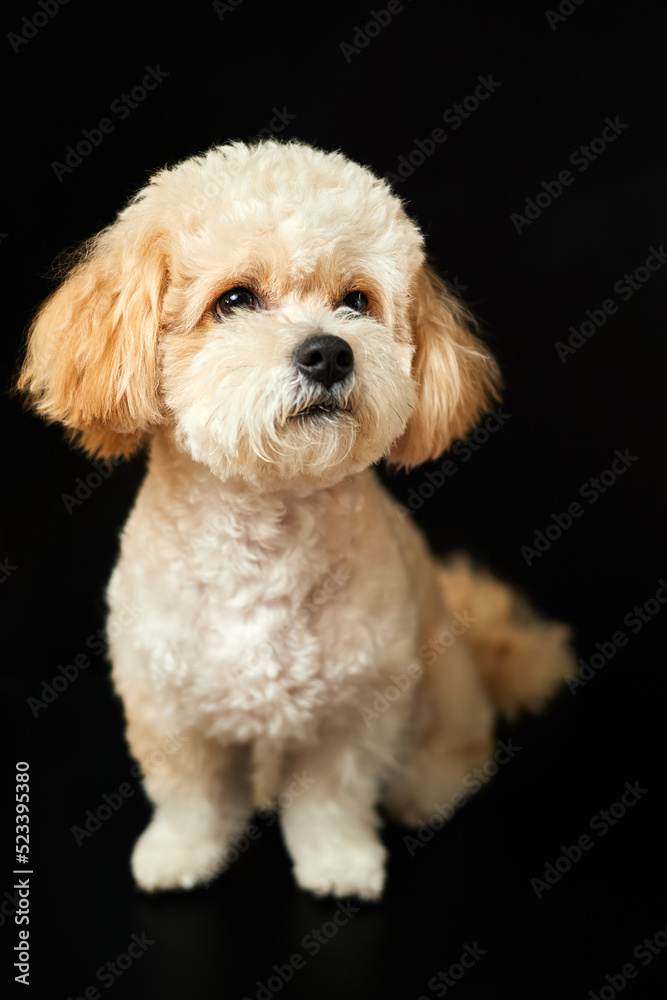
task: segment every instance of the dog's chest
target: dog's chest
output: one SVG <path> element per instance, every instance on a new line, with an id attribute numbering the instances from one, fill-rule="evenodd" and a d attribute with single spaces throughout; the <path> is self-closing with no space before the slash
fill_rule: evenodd
<path id="1" fill-rule="evenodd" d="M 261 735 L 279 739 L 308 737 L 325 717 L 348 712 L 358 715 L 358 706 L 372 696 L 384 644 L 399 641 L 392 633 L 399 623 L 388 623 L 381 587 L 375 600 L 369 591 L 368 568 L 360 564 L 359 545 L 332 515 L 331 499 L 323 496 L 319 501 L 249 505 L 241 512 L 218 507 L 185 513 L 165 529 L 138 584 L 144 608 L 134 637 L 147 657 L 152 689 L 176 707 L 181 721 L 233 739 L 252 739 Z M 128 528 L 128 549 L 144 536 L 140 516 Z M 125 565 L 133 560 L 128 551 Z"/>
<path id="2" fill-rule="evenodd" d="M 238 736 L 298 734 L 310 726 L 344 694 L 336 691 L 336 681 L 355 673 L 365 658 L 360 637 L 341 640 L 338 625 L 349 606 L 350 565 L 344 556 L 333 558 L 312 537 L 310 548 L 295 538 L 290 546 L 286 537 L 278 546 L 265 546 L 239 539 L 222 543 L 217 557 L 209 555 L 204 564 L 204 580 L 196 588 L 194 621 L 199 653 L 197 676 L 191 689 L 209 692 L 212 728 L 217 732 L 231 731 Z"/>

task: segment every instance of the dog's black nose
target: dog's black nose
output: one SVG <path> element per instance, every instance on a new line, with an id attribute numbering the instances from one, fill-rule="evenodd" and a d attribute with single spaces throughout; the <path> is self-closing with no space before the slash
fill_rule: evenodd
<path id="1" fill-rule="evenodd" d="M 298 369 L 304 374 L 328 388 L 336 382 L 340 381 L 353 371 L 354 363 L 353 351 L 348 343 L 340 337 L 326 334 L 314 334 L 307 337 L 299 344 L 294 353 L 294 360 Z"/>

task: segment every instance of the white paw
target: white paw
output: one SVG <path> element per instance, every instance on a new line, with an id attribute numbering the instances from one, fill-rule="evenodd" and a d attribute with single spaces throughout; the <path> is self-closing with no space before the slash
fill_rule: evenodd
<path id="1" fill-rule="evenodd" d="M 181 828 L 158 816 L 150 824 L 136 843 L 132 857 L 131 866 L 137 885 L 145 891 L 180 888 L 189 889 L 200 884 L 208 883 L 226 867 L 224 860 L 225 838 L 213 839 L 201 833 L 197 836 L 195 831 Z"/>
<path id="2" fill-rule="evenodd" d="M 320 852 L 309 851 L 297 860 L 294 867 L 295 878 L 301 888 L 312 891 L 319 895 L 332 895 L 342 897 L 354 895 L 367 900 L 378 900 L 381 896 L 385 879 L 385 864 L 387 852 L 381 843 L 375 841 L 367 843 L 352 845 L 331 845 L 322 848 Z"/>

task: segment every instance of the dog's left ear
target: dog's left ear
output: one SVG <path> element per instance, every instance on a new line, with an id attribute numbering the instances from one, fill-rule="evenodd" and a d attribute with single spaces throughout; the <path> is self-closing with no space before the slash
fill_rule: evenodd
<path id="1" fill-rule="evenodd" d="M 388 456 L 390 465 L 409 469 L 436 458 L 456 440 L 464 438 L 494 401 L 500 400 L 501 375 L 495 360 L 476 334 L 476 323 L 466 309 L 449 291 L 444 283 L 429 266 L 423 266 L 418 273 L 412 286 L 411 323 L 415 349 L 413 360 L 413 376 L 418 386 L 418 401 L 404 434 L 397 440 Z"/>

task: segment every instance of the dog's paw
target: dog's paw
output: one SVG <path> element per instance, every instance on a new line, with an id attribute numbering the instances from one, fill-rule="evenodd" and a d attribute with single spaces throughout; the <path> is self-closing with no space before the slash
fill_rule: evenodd
<path id="1" fill-rule="evenodd" d="M 180 828 L 157 816 L 137 841 L 133 852 L 131 864 L 135 881 L 140 888 L 148 892 L 171 889 L 189 889 L 209 882 L 223 871 L 226 866 L 224 858 L 225 846 L 224 839 L 215 840 L 200 836 L 196 837 L 192 831 Z"/>
<path id="2" fill-rule="evenodd" d="M 355 896 L 367 900 L 378 900 L 381 896 L 385 879 L 385 864 L 387 852 L 382 843 L 374 842 L 368 844 L 322 847 L 321 852 L 309 851 L 307 855 L 297 860 L 294 867 L 295 878 L 300 887 L 313 892 L 318 896 L 333 895 L 338 897 Z"/>

